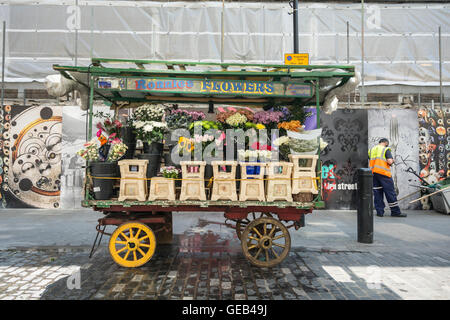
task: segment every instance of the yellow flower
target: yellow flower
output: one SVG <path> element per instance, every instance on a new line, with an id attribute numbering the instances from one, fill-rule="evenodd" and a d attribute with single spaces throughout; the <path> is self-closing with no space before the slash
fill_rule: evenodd
<path id="1" fill-rule="evenodd" d="M 265 125 L 261 124 L 257 123 L 259 124 L 256 124 L 256 129 L 261 130 L 266 128 Z"/>

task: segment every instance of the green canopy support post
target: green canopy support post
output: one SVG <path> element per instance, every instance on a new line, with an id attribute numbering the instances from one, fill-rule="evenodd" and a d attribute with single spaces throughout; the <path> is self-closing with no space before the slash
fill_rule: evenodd
<path id="1" fill-rule="evenodd" d="M 316 79 L 315 85 L 316 101 L 316 106 L 317 122 L 317 126 L 318 130 L 321 126 L 320 121 L 320 102 L 319 79 Z M 317 182 L 318 191 L 319 190 L 317 199 L 320 201 L 322 200 L 321 195 L 322 184 L 321 181 L 322 174 L 321 170 L 322 170 L 320 155 L 320 136 L 319 139 L 319 148 L 318 155 L 317 168 L 318 172 L 320 171 Z"/>
<path id="2" fill-rule="evenodd" d="M 88 115 L 88 136 L 89 142 L 92 138 L 92 131 L 93 115 L 93 111 L 94 91 L 94 83 L 92 75 L 90 75 L 89 78 L 89 87 L 90 91 L 89 96 Z"/>
<path id="3" fill-rule="evenodd" d="M 94 83 L 92 75 L 89 72 L 89 77 L 88 81 L 89 85 L 89 92 L 88 111 L 87 115 L 88 119 L 88 140 L 89 142 L 92 138 L 92 133 L 93 113 L 94 91 Z M 89 161 L 87 161 L 86 164 L 85 177 L 86 181 L 85 186 L 85 200 L 88 201 L 90 200 L 89 195 L 89 182 L 88 178 L 89 166 Z"/>

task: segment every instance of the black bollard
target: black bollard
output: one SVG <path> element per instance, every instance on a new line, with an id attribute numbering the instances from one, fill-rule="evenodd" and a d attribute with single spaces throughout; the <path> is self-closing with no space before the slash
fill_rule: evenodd
<path id="1" fill-rule="evenodd" d="M 357 218 L 357 230 L 358 234 L 357 237 L 357 241 L 361 243 L 373 243 L 373 175 L 370 169 L 366 168 L 360 168 L 357 173 L 358 175 L 358 195 Z"/>

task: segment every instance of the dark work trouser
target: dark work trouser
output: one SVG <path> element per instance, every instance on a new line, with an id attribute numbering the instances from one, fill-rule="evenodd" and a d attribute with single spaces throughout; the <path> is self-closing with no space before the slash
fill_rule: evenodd
<path id="1" fill-rule="evenodd" d="M 391 211 L 391 215 L 396 215 L 401 214 L 400 208 L 399 208 L 397 200 L 397 196 L 395 192 L 394 184 L 392 178 L 377 173 L 373 173 L 373 185 L 374 203 L 376 211 L 378 215 L 383 215 L 385 206 L 383 198 L 383 193 L 385 196 Z"/>

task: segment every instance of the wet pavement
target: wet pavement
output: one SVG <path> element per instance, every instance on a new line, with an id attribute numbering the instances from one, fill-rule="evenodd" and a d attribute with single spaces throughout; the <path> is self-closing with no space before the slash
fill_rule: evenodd
<path id="1" fill-rule="evenodd" d="M 251 265 L 242 254 L 240 243 L 234 231 L 227 227 L 222 214 L 198 213 L 174 215 L 174 240 L 172 245 L 158 245 L 155 255 L 145 266 L 132 269 L 122 268 L 113 262 L 106 247 L 107 238 L 91 260 L 89 259 L 90 243 L 95 236 L 93 216 L 82 212 L 52 216 L 52 226 L 56 227 L 66 221 L 71 221 L 78 227 L 73 235 L 70 226 L 61 231 L 52 229 L 37 231 L 25 223 L 28 214 L 17 211 L 15 218 L 9 217 L 10 232 L 3 232 L 3 247 L 0 251 L 0 299 L 117 299 L 250 300 L 273 299 L 277 300 L 358 299 L 450 299 L 450 253 L 447 248 L 450 243 L 448 217 L 431 212 L 410 212 L 407 219 L 385 217 L 375 220 L 375 240 L 373 244 L 361 244 L 356 242 L 356 217 L 354 212 L 323 211 L 307 216 L 306 227 L 296 231 L 291 228 L 292 246 L 289 255 L 282 263 L 273 268 L 261 268 Z M 27 244 L 28 238 L 19 237 L 16 229 L 21 218 L 20 228 L 28 231 L 29 240 L 34 239 L 34 245 Z M 70 246 L 64 245 L 73 238 L 79 240 Z M 44 221 L 48 215 L 39 220 L 34 216 L 35 221 Z"/>

